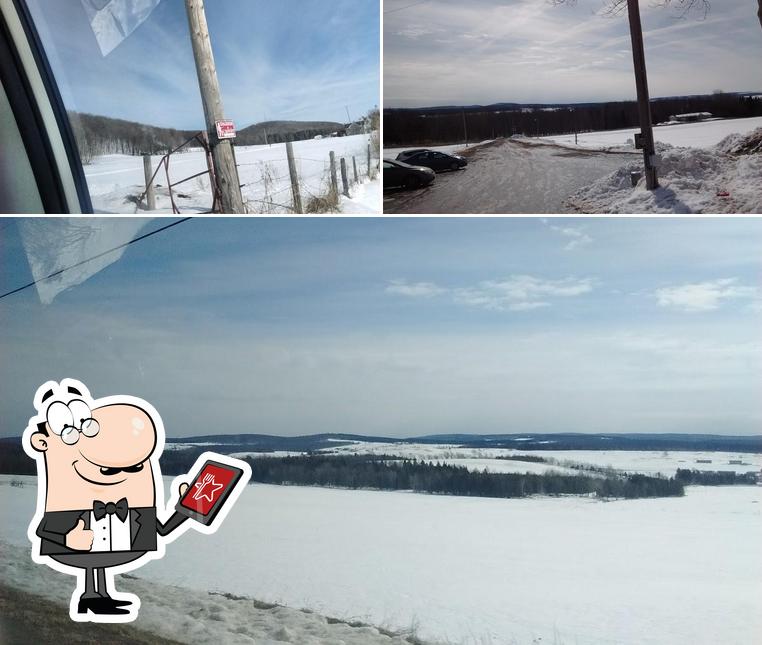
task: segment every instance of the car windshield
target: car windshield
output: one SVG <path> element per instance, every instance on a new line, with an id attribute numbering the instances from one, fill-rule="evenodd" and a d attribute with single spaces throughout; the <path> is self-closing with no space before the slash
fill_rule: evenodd
<path id="1" fill-rule="evenodd" d="M 170 0 L 26 0 L 61 94 L 76 139 L 94 209 L 104 213 L 134 213 L 147 210 L 166 213 L 209 211 L 214 204 L 202 132 L 207 132 L 185 2 Z M 379 23 L 377 2 L 362 2 L 348 10 L 312 0 L 283 3 L 254 3 L 243 0 L 205 3 L 225 117 L 236 130 L 236 162 L 244 200 L 250 212 L 285 212 L 292 208 L 285 140 L 295 140 L 296 168 L 305 198 L 327 188 L 330 151 L 339 159 L 355 157 L 361 179 L 377 169 L 377 150 L 368 148 L 378 124 L 379 82 Z M 150 203 L 145 194 L 149 182 L 156 197 Z M 165 154 L 175 149 L 166 166 L 161 164 Z"/>

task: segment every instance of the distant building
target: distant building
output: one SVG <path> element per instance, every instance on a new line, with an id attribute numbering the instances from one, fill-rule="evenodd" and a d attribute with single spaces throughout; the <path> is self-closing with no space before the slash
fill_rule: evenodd
<path id="1" fill-rule="evenodd" d="M 371 121 L 369 117 L 364 117 L 364 118 L 352 123 L 347 126 L 346 130 L 346 134 L 349 136 L 367 133 L 371 131 Z"/>
<path id="2" fill-rule="evenodd" d="M 710 459 L 698 459 L 697 458 L 696 463 L 700 463 L 705 464 L 712 463 L 712 460 Z"/>
<path id="3" fill-rule="evenodd" d="M 713 117 L 712 113 L 706 112 L 697 112 L 691 113 L 679 114 L 670 116 L 670 121 L 674 121 L 684 123 L 704 121 Z"/>

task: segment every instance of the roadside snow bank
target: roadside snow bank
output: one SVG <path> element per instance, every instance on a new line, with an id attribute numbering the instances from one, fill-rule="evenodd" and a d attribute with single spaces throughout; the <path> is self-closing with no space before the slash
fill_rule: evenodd
<path id="1" fill-rule="evenodd" d="M 656 146 L 660 157 L 658 165 L 660 188 L 653 191 L 646 190 L 644 178 L 633 188 L 630 180 L 631 172 L 642 172 L 642 162 L 634 161 L 573 194 L 569 199 L 572 208 L 588 213 L 762 213 L 762 127 L 745 135 L 732 134 L 711 148 L 683 148 L 661 143 Z"/>
<path id="2" fill-rule="evenodd" d="M 288 643 L 311 645 L 335 644 L 352 645 L 409 645 L 412 641 L 403 635 L 385 635 L 376 628 L 362 625 L 354 626 L 313 613 L 276 605 L 260 603 L 248 598 L 195 591 L 179 587 L 159 584 L 142 579 L 123 575 L 116 578 L 117 589 L 134 593 L 142 599 L 139 617 L 133 624 L 138 629 L 169 639 L 190 643 L 244 644 L 271 645 Z M 29 548 L 10 545 L 0 540 L 0 578 L 9 586 L 36 596 L 41 596 L 60 605 L 62 614 L 68 618 L 68 604 L 75 582 L 74 578 L 33 563 Z"/>

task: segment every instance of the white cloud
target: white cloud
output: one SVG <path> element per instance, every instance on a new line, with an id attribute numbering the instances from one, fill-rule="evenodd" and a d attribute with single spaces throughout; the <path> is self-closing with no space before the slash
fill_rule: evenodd
<path id="1" fill-rule="evenodd" d="M 559 280 L 547 280 L 528 275 L 513 275 L 506 279 L 499 281 L 485 281 L 474 287 L 455 290 L 456 301 L 473 306 L 480 306 L 488 309 L 518 311 L 527 311 L 549 306 L 548 298 L 564 298 L 580 296 L 593 290 L 593 280 L 589 279 L 566 278 Z"/>
<path id="2" fill-rule="evenodd" d="M 569 239 L 569 241 L 564 248 L 565 250 L 570 251 L 575 249 L 592 243 L 593 238 L 583 231 L 582 227 L 568 226 L 560 226 L 549 224 L 549 228 L 555 232 Z"/>
<path id="3" fill-rule="evenodd" d="M 656 290 L 655 295 L 660 306 L 676 308 L 689 313 L 711 311 L 718 309 L 724 300 L 735 299 L 755 299 L 760 295 L 757 288 L 738 284 L 738 278 L 724 278 L 711 281 L 660 288 Z"/>
<path id="4" fill-rule="evenodd" d="M 404 296 L 429 298 L 441 295 L 450 294 L 456 303 L 491 310 L 528 311 L 551 306 L 549 299 L 574 297 L 593 291 L 594 280 L 588 278 L 580 279 L 569 277 L 558 280 L 548 280 L 529 275 L 512 275 L 505 279 L 484 281 L 472 286 L 456 288 L 447 288 L 428 282 L 420 282 L 414 283 L 403 280 L 392 281 L 385 289 L 387 293 Z"/>
<path id="5" fill-rule="evenodd" d="M 408 283 L 406 280 L 394 280 L 384 289 L 387 293 L 412 297 L 431 297 L 445 293 L 447 290 L 433 283 L 427 282 Z"/>

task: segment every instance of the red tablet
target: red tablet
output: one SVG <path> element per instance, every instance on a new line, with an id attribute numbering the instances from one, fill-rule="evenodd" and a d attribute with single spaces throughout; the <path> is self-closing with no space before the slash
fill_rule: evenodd
<path id="1" fill-rule="evenodd" d="M 212 460 L 207 460 L 194 478 L 188 489 L 176 505 L 176 511 L 206 525 L 211 524 L 216 516 L 222 508 L 244 472 L 239 468 Z"/>

